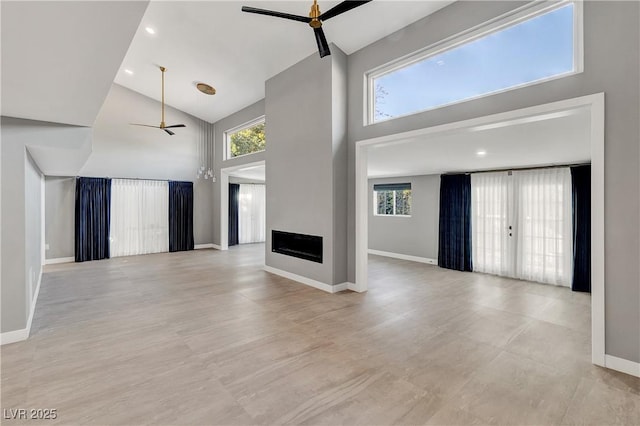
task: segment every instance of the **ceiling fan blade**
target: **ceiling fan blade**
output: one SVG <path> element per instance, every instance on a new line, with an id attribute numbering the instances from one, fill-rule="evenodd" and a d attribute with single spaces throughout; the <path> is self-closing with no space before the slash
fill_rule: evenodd
<path id="1" fill-rule="evenodd" d="M 163 130 L 170 135 L 174 135 L 175 133 L 165 128 Z"/>
<path id="2" fill-rule="evenodd" d="M 331 54 L 327 41 L 322 28 L 321 27 L 317 28 L 314 28 L 314 32 L 319 52 L 321 58 Z"/>
<path id="3" fill-rule="evenodd" d="M 365 4 L 372 0 L 357 1 L 353 1 L 349 0 L 348 1 L 344 1 L 320 15 L 319 20 L 324 21 L 331 18 L 346 12 L 350 10 Z"/>
<path id="4" fill-rule="evenodd" d="M 130 125 L 139 126 L 155 128 L 161 128 L 158 126 L 148 125 L 144 124 L 130 123 L 129 123 Z"/>
<path id="5" fill-rule="evenodd" d="M 177 124 L 175 125 L 165 126 L 164 129 L 171 128 L 183 128 L 187 126 L 183 124 Z"/>
<path id="6" fill-rule="evenodd" d="M 259 14 L 277 17 L 297 21 L 307 23 L 311 21 L 310 17 L 296 15 L 280 12 L 262 9 L 252 7 L 244 6 L 240 9 L 244 12 Z"/>

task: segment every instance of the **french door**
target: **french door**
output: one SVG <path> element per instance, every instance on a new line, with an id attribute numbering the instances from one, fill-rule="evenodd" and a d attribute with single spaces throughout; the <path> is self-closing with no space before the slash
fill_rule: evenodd
<path id="1" fill-rule="evenodd" d="M 521 171 L 490 173 L 475 173 L 471 175 L 472 203 L 472 247 L 473 267 L 475 271 L 570 287 L 572 270 L 572 226 L 571 177 L 569 167 Z"/>
<path id="2" fill-rule="evenodd" d="M 266 238 L 266 209 L 265 184 L 240 184 L 238 198 L 238 229 L 239 239 L 238 243 L 241 244 L 264 242 Z"/>

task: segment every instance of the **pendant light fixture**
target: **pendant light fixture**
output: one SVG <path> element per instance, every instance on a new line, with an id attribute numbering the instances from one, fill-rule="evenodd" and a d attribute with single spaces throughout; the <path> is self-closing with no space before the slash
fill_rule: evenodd
<path id="1" fill-rule="evenodd" d="M 197 171 L 196 178 L 198 179 L 202 178 L 207 179 L 211 178 L 214 183 L 215 181 L 215 177 L 213 171 L 213 151 L 214 145 L 213 140 L 214 138 L 213 125 L 204 121 L 200 121 L 200 134 L 198 146 L 199 167 Z"/>

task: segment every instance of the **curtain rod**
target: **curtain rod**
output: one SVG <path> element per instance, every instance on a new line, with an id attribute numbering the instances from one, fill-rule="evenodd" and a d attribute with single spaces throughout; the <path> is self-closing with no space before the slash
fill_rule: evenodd
<path id="1" fill-rule="evenodd" d="M 581 163 L 555 164 L 545 166 L 525 167 L 517 167 L 497 169 L 480 169 L 472 171 L 462 172 L 448 172 L 442 174 L 446 175 L 462 174 L 483 173 L 499 172 L 520 171 L 535 170 L 556 168 L 589 165 L 592 163 L 588 162 L 583 162 Z"/>
<path id="2" fill-rule="evenodd" d="M 106 176 L 105 178 L 111 179 L 130 180 L 152 181 L 168 182 L 172 181 L 179 182 L 193 182 L 194 181 L 169 180 L 171 179 L 160 179 L 140 178 L 132 178 L 118 177 L 114 177 Z M 88 176 L 76 176 L 76 178 L 83 177 L 90 177 Z"/>

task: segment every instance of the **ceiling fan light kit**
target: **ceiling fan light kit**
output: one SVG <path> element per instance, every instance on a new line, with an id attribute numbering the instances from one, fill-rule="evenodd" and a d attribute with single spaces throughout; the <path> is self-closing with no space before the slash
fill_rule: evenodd
<path id="1" fill-rule="evenodd" d="M 159 67 L 162 77 L 161 81 L 162 83 L 161 117 L 161 121 L 159 126 L 140 124 L 130 123 L 133 125 L 147 127 L 158 128 L 164 131 L 170 135 L 174 135 L 175 133 L 168 129 L 175 128 L 179 128 L 187 126 L 183 124 L 179 124 L 167 126 L 165 122 L 165 106 L 164 83 L 164 77 L 166 70 L 166 68 L 162 66 Z"/>
<path id="2" fill-rule="evenodd" d="M 309 17 L 268 10 L 245 6 L 240 9 L 244 12 L 271 16 L 307 23 L 313 29 L 320 57 L 322 58 L 331 54 L 330 49 L 322 28 L 323 21 L 339 15 L 357 7 L 367 3 L 372 0 L 356 1 L 348 0 L 340 3 L 326 12 L 322 14 L 316 0 L 314 1 L 310 11 Z"/>

